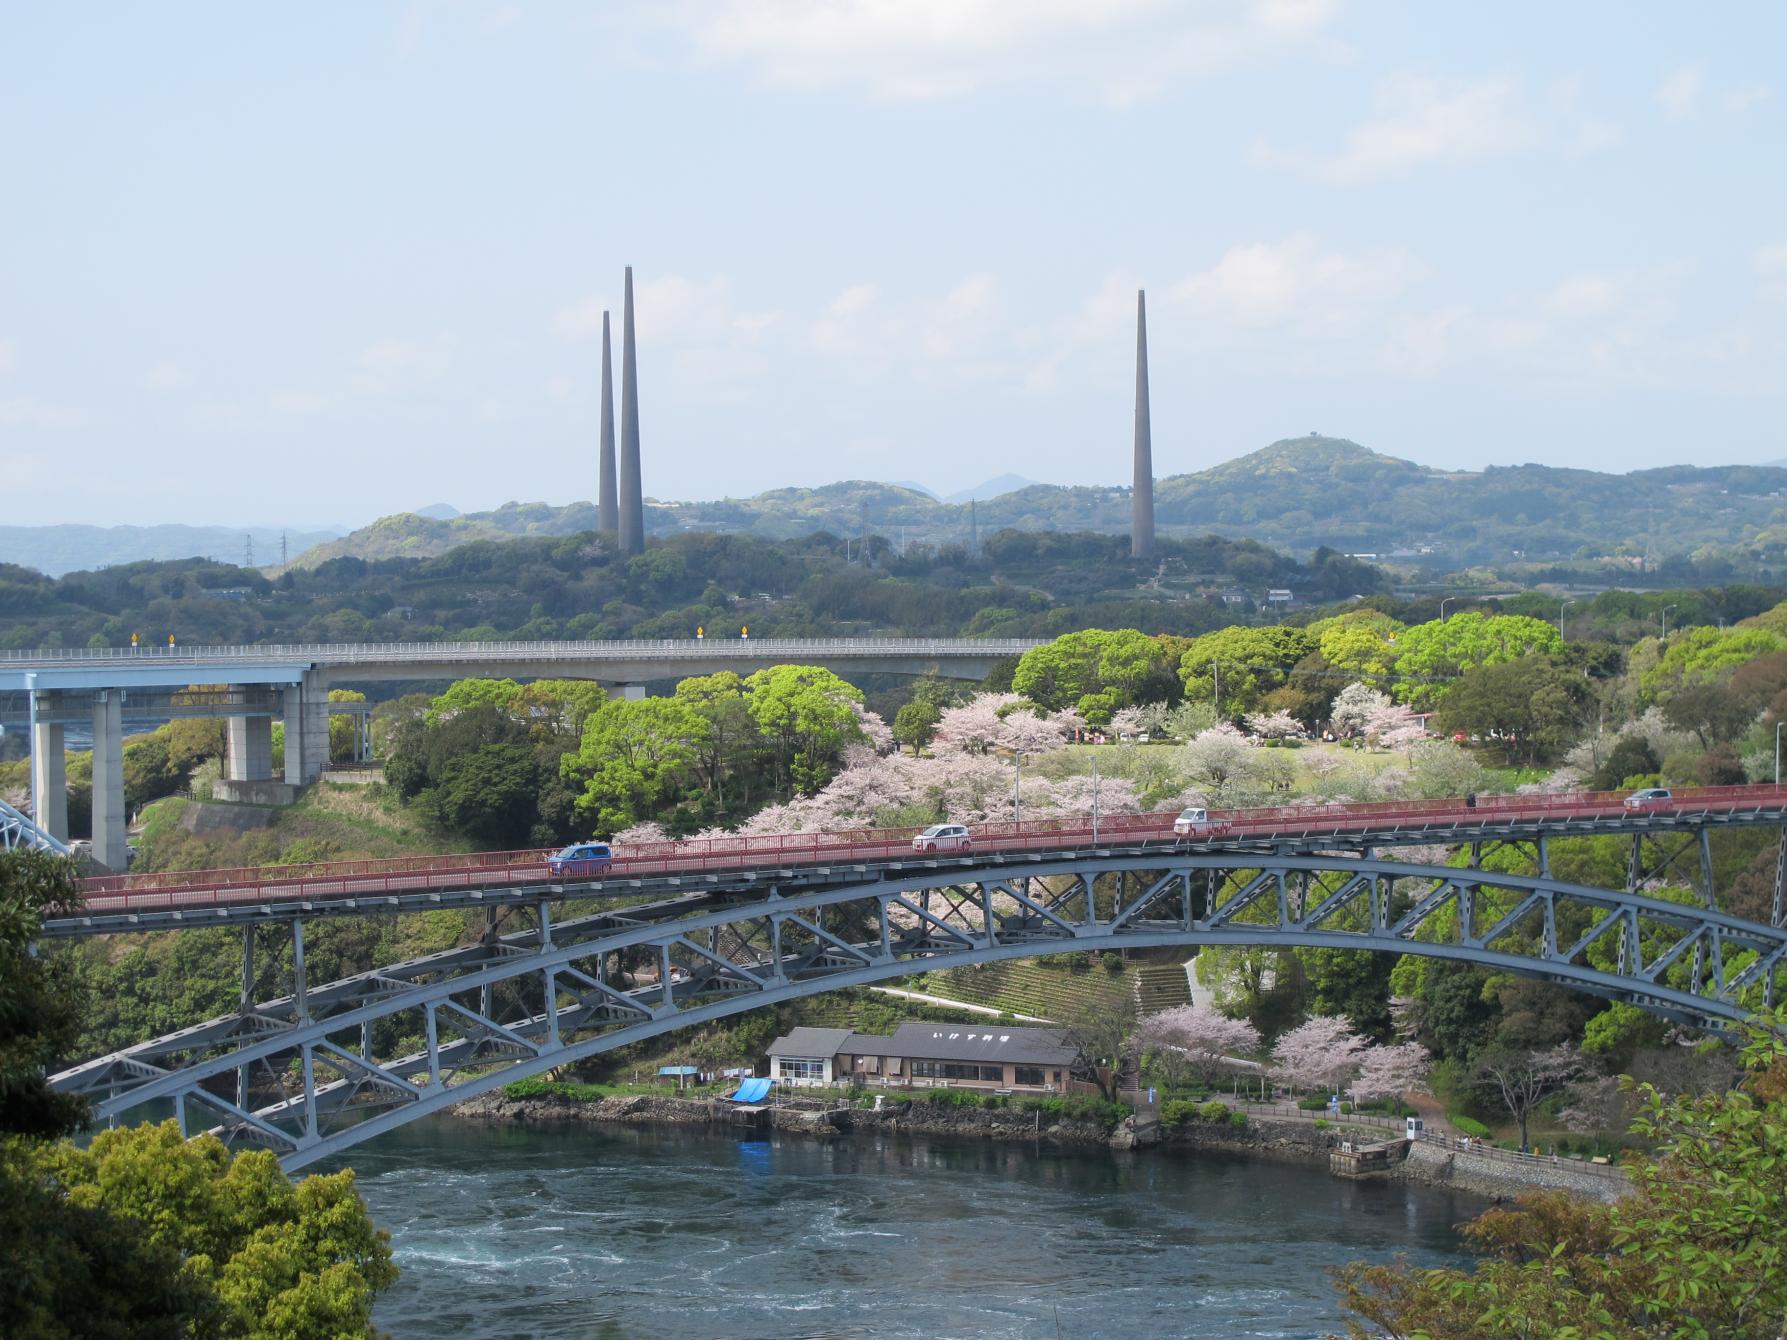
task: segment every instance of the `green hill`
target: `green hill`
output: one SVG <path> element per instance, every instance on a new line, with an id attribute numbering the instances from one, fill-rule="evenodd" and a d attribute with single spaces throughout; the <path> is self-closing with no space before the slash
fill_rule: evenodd
<path id="1" fill-rule="evenodd" d="M 1531 464 L 1474 471 L 1442 471 L 1384 455 L 1347 440 L 1312 436 L 1281 441 L 1204 471 L 1161 478 L 1156 483 L 1156 523 L 1163 536 L 1213 535 L 1258 540 L 1301 556 L 1321 547 L 1402 557 L 1433 567 L 1646 554 L 1657 560 L 1714 546 L 1733 549 L 1752 564 L 1787 559 L 1787 468 L 1678 466 L 1621 474 Z M 647 503 L 647 530 L 657 536 L 703 530 L 788 540 L 818 533 L 852 537 L 870 534 L 932 545 L 957 544 L 1004 529 L 1127 533 L 1130 510 L 1128 488 L 1032 485 L 970 505 L 940 502 L 913 488 L 865 481 L 845 481 L 816 488 L 778 488 L 747 499 Z M 558 508 L 539 503 L 514 504 L 445 521 L 410 515 L 391 517 L 300 555 L 297 564 L 311 568 L 338 556 L 374 558 L 436 555 L 471 540 L 571 534 L 592 529 L 596 518 L 589 502 Z"/>

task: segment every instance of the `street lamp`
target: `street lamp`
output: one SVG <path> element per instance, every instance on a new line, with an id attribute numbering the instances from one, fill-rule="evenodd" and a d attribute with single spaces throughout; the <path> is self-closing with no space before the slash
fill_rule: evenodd
<path id="1" fill-rule="evenodd" d="M 1014 756 L 1015 767 L 1013 800 L 1014 808 L 1014 822 L 1021 824 L 1021 778 L 1022 752 L 1017 752 Z"/>
<path id="2" fill-rule="evenodd" d="M 1574 599 L 1560 599 L 1560 610 L 1558 627 L 1561 641 L 1567 640 L 1565 636 L 1564 620 L 1565 616 L 1564 611 L 1569 604 L 1574 603 Z"/>
<path id="3" fill-rule="evenodd" d="M 1778 721 L 1775 734 L 1775 772 L 1774 779 L 1776 786 L 1780 785 L 1781 779 L 1781 737 L 1782 727 L 1787 721 Z"/>
<path id="4" fill-rule="evenodd" d="M 1099 834 L 1100 804 L 1100 782 L 1097 758 L 1095 754 L 1092 763 L 1093 794 L 1092 805 L 1092 841 L 1095 848 L 1097 846 Z"/>
<path id="5" fill-rule="evenodd" d="M 1677 607 L 1675 604 L 1668 604 L 1663 607 L 1661 614 L 1661 640 L 1666 642 L 1667 634 L 1667 613 Z"/>
<path id="6" fill-rule="evenodd" d="M 1456 597 L 1449 597 L 1441 599 L 1440 608 L 1440 613 L 1439 618 L 1442 623 L 1446 618 L 1446 605 L 1460 598 Z"/>

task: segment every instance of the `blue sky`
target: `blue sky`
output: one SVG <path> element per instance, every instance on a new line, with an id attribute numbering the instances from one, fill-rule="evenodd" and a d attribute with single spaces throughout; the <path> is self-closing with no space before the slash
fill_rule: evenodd
<path id="1" fill-rule="evenodd" d="M 0 481 L 10 521 L 349 523 L 442 499 L 468 511 L 515 499 L 564 502 L 593 495 L 601 309 L 618 306 L 623 265 L 638 285 L 645 491 L 661 498 L 713 497 L 844 478 L 916 479 L 946 492 L 1007 471 L 1064 484 L 1127 480 L 1134 289 L 1149 289 L 1157 474 L 1194 470 L 1313 429 L 1444 468 L 1533 461 L 1608 469 L 1787 458 L 1787 6 L 1598 3 L 1449 6 L 1333 0 L 726 0 L 609 4 L 429 3 L 11 5 L 0 13 Z"/>

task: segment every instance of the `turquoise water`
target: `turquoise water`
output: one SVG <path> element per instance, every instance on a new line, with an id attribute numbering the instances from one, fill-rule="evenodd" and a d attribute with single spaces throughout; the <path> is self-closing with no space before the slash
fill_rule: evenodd
<path id="1" fill-rule="evenodd" d="M 381 1301 L 376 1320 L 397 1337 L 1037 1337 L 1315 1337 L 1340 1325 L 1326 1267 L 1361 1257 L 1442 1263 L 1463 1258 L 1454 1226 L 1479 1210 L 1480 1201 L 1429 1188 L 1336 1180 L 1319 1171 L 1219 1156 L 1060 1154 L 1046 1148 L 879 1137 L 824 1143 L 796 1136 L 747 1141 L 680 1127 L 513 1129 L 446 1121 L 420 1122 L 357 1149 L 352 1159 L 374 1214 L 391 1232 L 402 1279 Z"/>

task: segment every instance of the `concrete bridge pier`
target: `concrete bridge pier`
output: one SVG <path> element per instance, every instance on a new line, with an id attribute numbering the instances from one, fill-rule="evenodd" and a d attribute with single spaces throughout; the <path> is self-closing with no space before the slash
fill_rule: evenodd
<path id="1" fill-rule="evenodd" d="M 31 797 L 36 825 L 62 842 L 68 839 L 68 817 L 65 742 L 65 729 L 62 723 L 40 722 L 35 725 L 32 755 Z"/>
<path id="2" fill-rule="evenodd" d="M 317 779 L 327 768 L 329 761 L 329 733 L 328 688 L 316 672 L 307 672 L 299 684 L 289 686 L 283 690 L 284 752 L 284 781 L 290 789 L 303 786 Z"/>
<path id="3" fill-rule="evenodd" d="M 123 690 L 107 689 L 96 692 L 93 705 L 92 804 L 92 832 L 91 855 L 97 863 L 113 871 L 124 871 L 128 865 L 127 820 L 122 758 L 123 735 L 122 720 Z"/>
<path id="4" fill-rule="evenodd" d="M 271 716 L 239 715 L 226 718 L 227 744 L 225 772 L 214 791 L 216 799 L 238 803 L 289 804 L 294 797 L 295 787 L 274 776 Z"/>
<path id="5" fill-rule="evenodd" d="M 630 701 L 644 700 L 648 695 L 646 685 L 642 683 L 618 683 L 605 685 L 607 696 L 611 699 L 622 699 Z"/>

